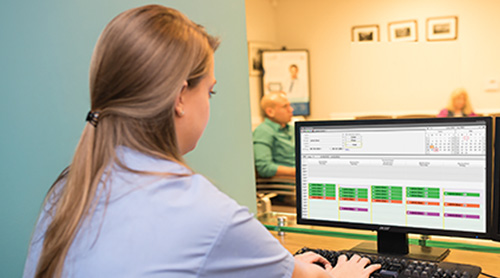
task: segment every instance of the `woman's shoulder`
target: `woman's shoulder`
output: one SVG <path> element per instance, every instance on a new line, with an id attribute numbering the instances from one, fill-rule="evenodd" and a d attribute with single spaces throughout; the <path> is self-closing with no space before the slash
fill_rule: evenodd
<path id="1" fill-rule="evenodd" d="M 159 175 L 140 175 L 133 173 L 123 173 L 113 179 L 111 185 L 111 192 L 110 205 L 116 205 L 119 207 L 141 207 L 140 210 L 143 210 L 144 217 L 172 219 L 172 217 L 187 218 L 195 218 L 202 214 L 204 218 L 219 218 L 227 216 L 241 207 L 232 199 L 221 191 L 211 182 L 206 178 L 200 174 L 190 173 Z M 184 169 L 179 165 L 172 165 L 171 162 L 166 164 L 171 171 L 173 169 L 181 171 Z"/>
<path id="2" fill-rule="evenodd" d="M 184 202 L 189 205 L 190 208 L 204 214 L 207 217 L 221 217 L 225 215 L 228 216 L 233 213 L 241 207 L 238 203 L 219 189 L 211 181 L 201 174 L 194 174 L 189 176 L 180 178 L 176 182 L 180 183 L 182 187 L 182 195 L 184 199 L 180 199 Z"/>
<path id="3" fill-rule="evenodd" d="M 133 210 L 130 215 L 140 214 L 146 218 L 169 221 L 182 221 L 182 219 L 196 219 L 201 222 L 212 221 L 223 221 L 242 208 L 234 200 L 221 191 L 208 179 L 202 175 L 194 173 L 185 166 L 175 162 L 151 157 L 130 149 L 124 149 L 121 155 L 122 161 L 126 166 L 139 171 L 149 171 L 158 172 L 154 174 L 142 174 L 128 171 L 124 169 L 118 170 L 113 174 L 110 183 L 111 197 L 109 201 L 109 210 L 116 210 L 121 216 L 124 211 Z"/>

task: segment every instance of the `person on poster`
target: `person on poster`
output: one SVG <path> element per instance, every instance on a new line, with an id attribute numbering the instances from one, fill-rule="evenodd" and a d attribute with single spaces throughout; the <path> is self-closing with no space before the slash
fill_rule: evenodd
<path id="1" fill-rule="evenodd" d="M 295 64 L 291 64 L 289 67 L 289 71 L 290 75 L 284 85 L 284 90 L 287 94 L 289 98 L 302 98 L 307 97 L 306 82 L 307 81 L 302 79 L 304 78 L 299 78 L 299 67 Z"/>

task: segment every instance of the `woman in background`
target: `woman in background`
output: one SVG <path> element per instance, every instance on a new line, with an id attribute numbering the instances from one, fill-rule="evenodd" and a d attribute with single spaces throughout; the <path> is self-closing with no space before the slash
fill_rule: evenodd
<path id="1" fill-rule="evenodd" d="M 184 162 L 183 155 L 194 149 L 209 120 L 210 100 L 215 83 L 213 54 L 218 45 L 217 40 L 176 10 L 156 5 L 150 5 L 125 11 L 111 21 L 100 36 L 92 57 L 90 73 L 91 110 L 70 166 L 63 172 L 48 192 L 32 238 L 23 277 L 336 277 L 367 277 L 381 265 L 369 265 L 369 259 L 353 255 L 350 260 L 341 255 L 335 268 L 317 254 L 307 253 L 294 257 L 243 207 L 221 192 L 203 176 L 194 173 Z M 324 268 L 317 266 L 314 262 L 323 264 Z"/>
<path id="2" fill-rule="evenodd" d="M 473 111 L 470 102 L 468 94 L 464 88 L 459 88 L 454 90 L 451 95 L 447 106 L 445 109 L 441 110 L 437 117 L 470 117 L 477 116 Z"/>

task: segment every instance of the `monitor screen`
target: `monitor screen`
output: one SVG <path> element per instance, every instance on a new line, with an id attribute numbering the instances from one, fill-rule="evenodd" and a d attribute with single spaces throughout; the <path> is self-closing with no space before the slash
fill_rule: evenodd
<path id="1" fill-rule="evenodd" d="M 443 119 L 428 119 L 296 122 L 297 215 L 299 224 L 308 224 L 376 230 L 389 230 L 397 232 L 485 237 L 489 236 L 491 205 L 491 118 L 447 118 Z"/>

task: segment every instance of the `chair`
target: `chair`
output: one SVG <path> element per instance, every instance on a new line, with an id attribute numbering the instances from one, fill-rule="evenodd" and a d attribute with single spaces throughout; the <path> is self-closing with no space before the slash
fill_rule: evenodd
<path id="1" fill-rule="evenodd" d="M 282 210 L 291 203 L 295 203 L 296 198 L 295 179 L 294 177 L 284 176 L 276 176 L 269 178 L 263 178 L 256 176 L 257 200 L 257 207 L 258 211 L 257 216 L 265 215 L 271 212 L 271 210 Z M 271 201 L 272 198 L 276 198 L 276 200 L 272 202 Z"/>
<path id="2" fill-rule="evenodd" d="M 356 116 L 355 119 L 358 120 L 376 119 L 391 119 L 394 117 L 387 115 L 367 115 L 363 116 Z"/>
<path id="3" fill-rule="evenodd" d="M 271 205 L 271 198 L 273 198 L 277 196 L 277 194 L 273 193 L 266 194 L 262 193 L 257 193 L 257 214 L 258 216 L 267 214 L 268 213 L 272 212 Z"/>
<path id="4" fill-rule="evenodd" d="M 257 193 L 266 194 L 270 193 L 274 193 L 278 195 L 295 196 L 295 178 L 287 176 L 276 176 L 269 178 L 262 178 L 257 176 L 256 179 Z"/>

